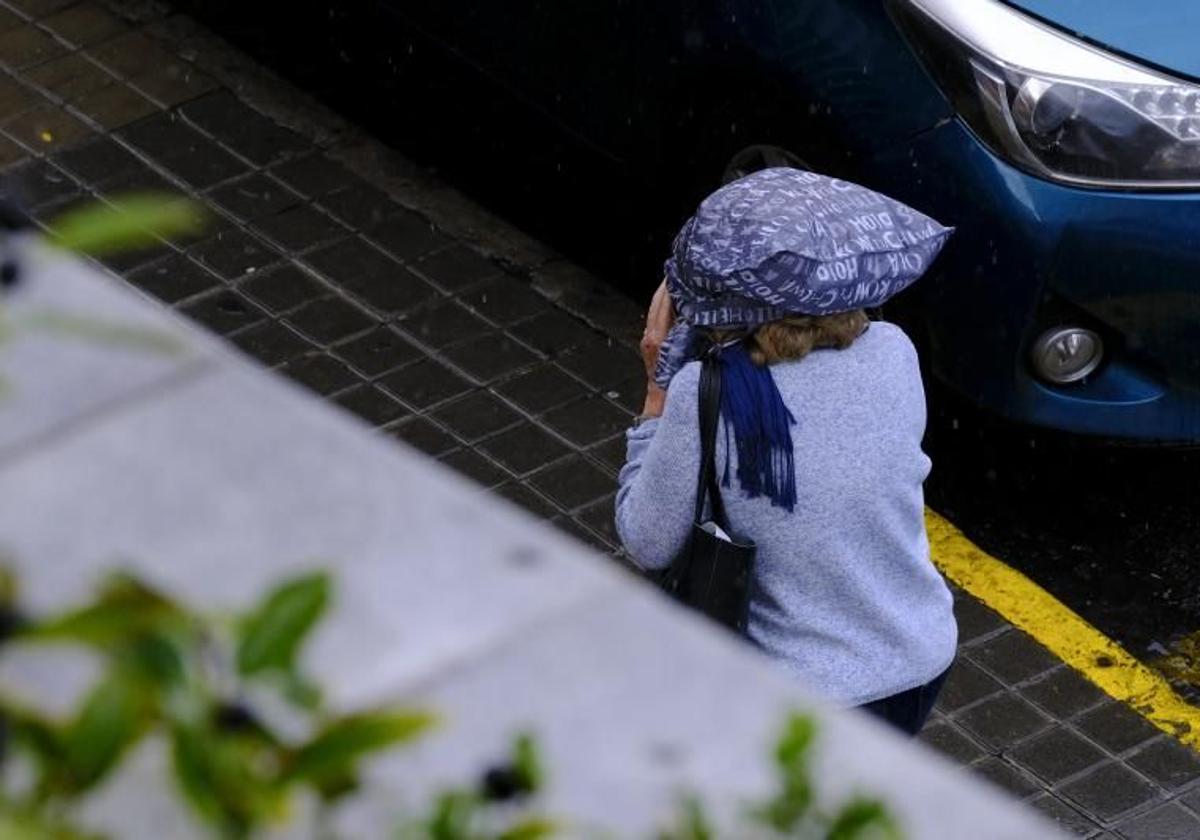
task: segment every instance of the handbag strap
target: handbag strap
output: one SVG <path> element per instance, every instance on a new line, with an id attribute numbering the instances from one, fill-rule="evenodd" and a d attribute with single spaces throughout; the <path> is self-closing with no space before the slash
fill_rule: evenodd
<path id="1" fill-rule="evenodd" d="M 716 476 L 716 434 L 720 414 L 721 392 L 721 366 L 716 354 L 710 353 L 703 360 L 698 392 L 698 410 L 701 445 L 701 454 L 698 474 L 694 520 L 696 525 L 702 524 L 706 499 L 711 503 L 712 520 L 728 533 L 729 528 Z"/>

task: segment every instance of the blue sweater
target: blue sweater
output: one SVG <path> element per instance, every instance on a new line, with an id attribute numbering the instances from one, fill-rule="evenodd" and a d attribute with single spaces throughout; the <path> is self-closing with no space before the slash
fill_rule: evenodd
<path id="1" fill-rule="evenodd" d="M 791 514 L 763 498 L 747 499 L 736 486 L 722 489 L 731 526 L 737 534 L 754 540 L 758 547 L 748 630 L 751 639 L 830 701 L 848 706 L 870 702 L 926 683 L 947 668 L 955 656 L 957 632 L 949 589 L 930 561 L 921 488 L 931 466 L 920 446 L 925 424 L 925 401 L 916 354 L 905 334 L 893 325 L 876 321 L 849 349 L 816 351 L 802 360 L 775 364 L 771 369 L 782 396 L 797 421 L 791 432 L 796 452 L 797 506 Z M 698 362 L 686 365 L 670 382 L 664 414 L 629 431 L 627 456 L 616 501 L 616 527 L 633 561 L 645 569 L 664 569 L 683 547 L 690 530 L 700 450 L 697 415 Z M 720 472 L 727 456 L 723 427 L 718 430 L 717 464 Z"/>

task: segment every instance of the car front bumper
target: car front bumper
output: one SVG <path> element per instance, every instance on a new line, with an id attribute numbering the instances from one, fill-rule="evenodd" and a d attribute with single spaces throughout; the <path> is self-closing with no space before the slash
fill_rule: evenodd
<path id="1" fill-rule="evenodd" d="M 958 229 L 932 275 L 915 287 L 909 302 L 917 309 L 928 340 L 928 363 L 935 375 L 986 408 L 1012 420 L 1082 434 L 1147 441 L 1200 442 L 1200 192 L 1156 193 L 1088 190 L 1048 182 L 1015 169 L 993 155 L 958 121 L 948 121 L 876 160 L 875 180 L 894 194 Z M 1045 329 L 1064 324 L 1086 326 L 1101 334 L 1107 350 L 1103 366 L 1083 383 L 1055 387 L 1038 380 L 1029 361 L 1029 347 Z"/>

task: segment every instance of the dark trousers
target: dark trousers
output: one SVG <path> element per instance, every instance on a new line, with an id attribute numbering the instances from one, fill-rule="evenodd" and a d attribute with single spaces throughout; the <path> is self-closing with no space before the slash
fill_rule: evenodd
<path id="1" fill-rule="evenodd" d="M 948 669 L 940 675 L 924 685 L 865 704 L 859 708 L 889 723 L 909 735 L 914 736 L 921 730 L 933 707 L 950 670 Z"/>

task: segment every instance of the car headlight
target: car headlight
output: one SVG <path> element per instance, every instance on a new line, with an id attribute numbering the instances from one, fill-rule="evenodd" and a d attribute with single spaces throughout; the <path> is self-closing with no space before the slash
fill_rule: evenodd
<path id="1" fill-rule="evenodd" d="M 1046 178 L 1082 185 L 1148 189 L 1200 186 L 1200 87 L 1163 75 L 1086 44 L 994 0 L 890 0 L 893 16 L 964 121 L 988 146 L 1018 166 Z"/>

